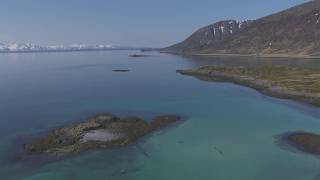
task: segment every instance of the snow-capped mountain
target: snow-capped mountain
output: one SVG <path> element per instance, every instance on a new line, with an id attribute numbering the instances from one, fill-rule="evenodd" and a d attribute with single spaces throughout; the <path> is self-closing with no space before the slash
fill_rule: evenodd
<path id="1" fill-rule="evenodd" d="M 16 43 L 7 45 L 7 49 L 10 51 L 22 51 L 35 50 L 39 50 L 44 49 L 41 46 L 33 44 L 28 43 L 26 44 L 14 44 Z"/>
<path id="2" fill-rule="evenodd" d="M 9 50 L 6 44 L 0 43 L 0 51 L 5 51 Z"/>
<path id="3" fill-rule="evenodd" d="M 64 45 L 44 46 L 28 43 L 12 43 L 8 44 L 0 43 L 0 52 L 28 52 L 57 51 L 82 51 L 89 50 L 87 51 L 94 50 L 102 50 L 121 49 L 132 49 L 128 47 L 122 47 L 110 45 L 88 45 L 84 44 Z"/>
<path id="4" fill-rule="evenodd" d="M 241 21 L 231 20 L 224 20 L 207 26 L 199 29 L 183 42 L 179 43 L 167 48 L 163 49 L 165 51 L 187 51 L 196 50 L 200 49 L 204 47 L 223 42 L 225 39 L 243 29 L 252 23 L 254 21 L 248 20 Z"/>

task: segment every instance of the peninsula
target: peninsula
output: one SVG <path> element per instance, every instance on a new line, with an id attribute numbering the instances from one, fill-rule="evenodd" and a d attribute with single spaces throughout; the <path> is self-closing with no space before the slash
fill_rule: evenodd
<path id="1" fill-rule="evenodd" d="M 264 94 L 275 97 L 285 99 L 291 99 L 310 104 L 320 106 L 320 84 L 319 80 L 320 74 L 320 69 L 295 68 L 285 67 L 231 67 L 209 66 L 204 66 L 197 69 L 183 70 L 177 70 L 177 72 L 181 74 L 194 76 L 202 80 L 211 81 L 225 81 L 234 83 L 250 87 L 255 89 L 259 91 Z"/>

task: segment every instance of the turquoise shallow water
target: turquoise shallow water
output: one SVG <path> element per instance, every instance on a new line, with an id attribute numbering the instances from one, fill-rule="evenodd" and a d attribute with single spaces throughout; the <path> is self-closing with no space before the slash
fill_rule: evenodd
<path id="1" fill-rule="evenodd" d="M 290 131 L 308 131 L 320 133 L 320 109 L 296 103 L 267 97 L 251 89 L 228 83 L 210 83 L 174 73 L 176 69 L 195 67 L 205 64 L 234 65 L 282 65 L 320 67 L 318 62 L 314 60 L 263 59 L 219 58 L 194 58 L 152 53 L 153 56 L 137 59 L 127 57 L 133 52 L 123 51 L 101 52 L 0 54 L 0 179 L 47 180 L 76 180 L 86 179 L 135 180 L 149 179 L 158 180 L 180 179 L 189 180 L 207 179 L 226 180 L 281 180 L 285 179 L 296 180 L 315 180 L 320 178 L 320 163 L 318 157 L 290 151 L 279 147 L 276 143 L 276 135 Z M 179 114 L 187 118 L 183 123 L 146 137 L 138 143 L 125 148 L 87 152 L 73 157 L 54 159 L 43 157 L 27 157 L 22 152 L 22 144 L 31 138 L 36 137 L 55 127 L 85 119 L 86 117 L 103 112 L 110 112 L 121 116 L 136 115 L 149 119 L 154 116 L 164 114 Z M 127 73 L 114 73 L 111 69 L 132 69 Z"/>

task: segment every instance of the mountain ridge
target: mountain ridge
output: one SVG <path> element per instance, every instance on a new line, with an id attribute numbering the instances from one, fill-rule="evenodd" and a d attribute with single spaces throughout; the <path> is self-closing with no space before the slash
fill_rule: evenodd
<path id="1" fill-rule="evenodd" d="M 180 43 L 178 43 L 169 47 L 163 49 L 163 50 L 172 51 L 180 50 L 185 51 L 196 50 L 211 44 L 218 43 L 222 42 L 224 39 L 233 34 L 236 33 L 247 26 L 253 21 L 249 20 L 241 21 L 237 21 L 235 20 L 231 19 L 229 20 L 225 20 L 217 22 L 201 28 L 196 31 L 190 36 L 185 40 Z"/>
<path id="2" fill-rule="evenodd" d="M 197 46 L 200 48 L 180 48 L 185 41 L 163 49 L 163 51 L 182 53 L 215 54 L 231 54 L 254 55 L 258 55 L 262 54 L 265 55 L 284 54 L 292 56 L 297 55 L 320 56 L 320 31 L 318 30 L 320 27 L 320 0 L 314 0 L 290 8 L 277 13 L 272 14 L 250 22 L 246 27 L 227 37 L 222 42 L 216 43 L 210 43 L 204 46 Z M 194 37 L 194 34 L 200 33 L 202 38 L 206 36 L 200 32 L 201 28 L 187 39 L 194 39 L 193 43 L 199 41 L 199 35 Z M 188 47 L 195 46 L 194 43 Z"/>

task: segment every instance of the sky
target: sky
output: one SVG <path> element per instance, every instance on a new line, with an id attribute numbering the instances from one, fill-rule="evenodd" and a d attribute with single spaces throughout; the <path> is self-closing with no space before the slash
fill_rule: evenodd
<path id="1" fill-rule="evenodd" d="M 141 47 L 164 47 L 185 39 L 189 35 L 200 27 L 222 20 L 233 19 L 238 20 L 255 19 L 286 9 L 290 7 L 308 1 L 306 0 L 196 0 L 0 0 L 0 42 L 5 43 L 33 43 L 43 45 L 74 44 L 106 44 Z"/>

